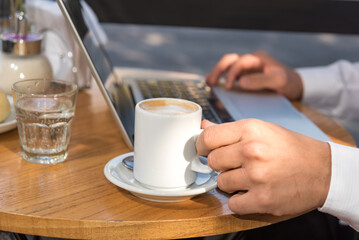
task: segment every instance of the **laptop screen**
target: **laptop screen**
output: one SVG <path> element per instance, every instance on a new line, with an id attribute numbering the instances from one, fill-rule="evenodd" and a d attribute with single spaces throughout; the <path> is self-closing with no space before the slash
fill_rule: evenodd
<path id="1" fill-rule="evenodd" d="M 113 66 L 102 44 L 94 26 L 90 15 L 84 10 L 85 8 L 84 2 L 80 0 L 58 0 L 58 3 L 65 17 L 68 21 L 74 33 L 76 38 L 86 57 L 93 76 L 97 82 L 107 101 L 113 114 L 118 120 L 121 129 L 124 134 L 124 139 L 128 146 L 133 146 L 134 138 L 134 107 L 130 90 L 118 79 L 116 77 L 113 70 Z"/>

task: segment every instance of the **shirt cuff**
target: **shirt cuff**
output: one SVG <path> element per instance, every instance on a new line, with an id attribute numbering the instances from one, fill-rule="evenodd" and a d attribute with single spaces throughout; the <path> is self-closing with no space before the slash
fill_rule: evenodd
<path id="1" fill-rule="evenodd" d="M 330 142 L 329 143 L 331 148 L 332 164 L 331 171 L 332 169 L 330 187 L 325 203 L 319 210 L 335 216 L 346 222 L 359 232 L 359 186 L 358 188 L 359 180 L 359 149 L 345 146 Z"/>
<path id="2" fill-rule="evenodd" d="M 311 106 L 315 108 L 323 109 L 323 110 L 338 103 L 339 94 L 342 87 L 340 81 L 338 83 L 338 72 L 336 68 L 329 66 L 324 67 L 302 68 L 296 69 L 302 79 L 303 87 L 303 93 L 302 102 Z"/>

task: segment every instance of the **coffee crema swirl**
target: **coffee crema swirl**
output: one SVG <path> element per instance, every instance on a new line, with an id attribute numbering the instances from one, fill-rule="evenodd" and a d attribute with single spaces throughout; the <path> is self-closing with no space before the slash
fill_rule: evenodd
<path id="1" fill-rule="evenodd" d="M 198 106 L 190 102 L 172 100 L 168 99 L 159 99 L 157 100 L 152 100 L 143 102 L 138 106 L 144 110 L 155 113 L 169 115 L 176 115 L 187 114 L 192 113 L 198 111 Z"/>

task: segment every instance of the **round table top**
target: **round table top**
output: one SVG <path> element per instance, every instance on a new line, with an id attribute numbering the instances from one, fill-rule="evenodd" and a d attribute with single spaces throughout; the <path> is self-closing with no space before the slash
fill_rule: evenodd
<path id="1" fill-rule="evenodd" d="M 118 127 L 97 86 L 79 92 L 75 118 L 73 125 L 68 159 L 62 163 L 54 165 L 41 165 L 28 163 L 21 158 L 18 134 L 16 129 L 0 135 L 0 230 L 36 235 L 67 238 L 86 239 L 111 239 L 115 238 L 126 239 L 162 239 L 206 236 L 244 230 L 263 226 L 290 218 L 295 216 L 278 217 L 260 214 L 241 216 L 232 213 L 227 206 L 228 195 L 217 189 L 182 202 L 172 203 L 162 203 L 143 200 L 116 186 L 107 180 L 104 175 L 104 168 L 107 162 L 117 156 L 130 151 L 123 141 Z M 299 103 L 293 104 L 322 129 L 333 141 L 355 147 L 355 142 L 345 130 L 330 119 Z"/>

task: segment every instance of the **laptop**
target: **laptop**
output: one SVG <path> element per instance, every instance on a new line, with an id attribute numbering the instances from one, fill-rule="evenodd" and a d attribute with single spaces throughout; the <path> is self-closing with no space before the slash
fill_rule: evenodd
<path id="1" fill-rule="evenodd" d="M 303 134 L 322 141 L 330 140 L 318 127 L 305 116 L 294 108 L 286 98 L 273 92 L 252 93 L 240 91 L 226 91 L 222 86 L 210 87 L 204 82 L 204 77 L 196 74 L 134 68 L 124 68 L 113 64 L 107 54 L 96 29 L 92 23 L 91 16 L 84 11 L 84 3 L 80 0 L 57 0 L 59 6 L 72 30 L 81 50 L 85 55 L 93 76 L 101 91 L 121 131 L 123 139 L 129 148 L 133 150 L 134 138 L 134 110 L 136 103 L 146 98 L 159 97 L 170 97 L 187 99 L 196 102 L 202 106 L 204 118 L 219 123 L 234 121 L 246 118 L 256 118 L 275 123 L 293 131 Z"/>

